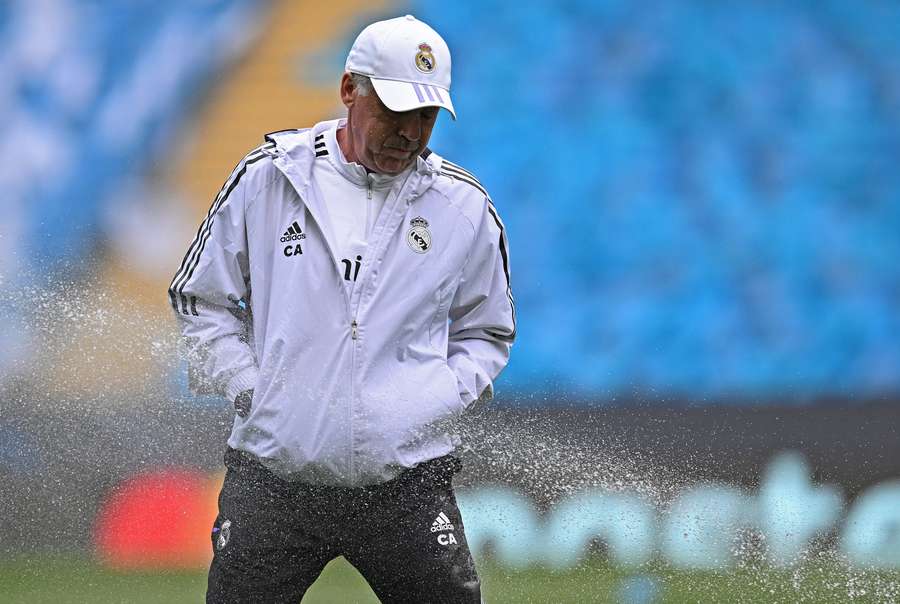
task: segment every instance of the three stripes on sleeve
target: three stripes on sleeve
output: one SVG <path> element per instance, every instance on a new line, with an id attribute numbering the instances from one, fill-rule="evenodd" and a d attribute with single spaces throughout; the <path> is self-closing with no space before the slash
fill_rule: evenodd
<path id="1" fill-rule="evenodd" d="M 195 296 L 187 296 L 184 292 L 185 287 L 190 281 L 198 265 L 206 245 L 211 235 L 212 227 L 217 214 L 239 182 L 241 178 L 246 172 L 248 166 L 266 157 L 268 150 L 274 148 L 275 143 L 270 141 L 259 147 L 245 156 L 233 171 L 215 198 L 204 220 L 201 225 L 169 287 L 169 295 L 171 303 L 176 312 L 186 315 L 198 316 Z"/>
<path id="2" fill-rule="evenodd" d="M 491 335 L 501 340 L 512 342 L 516 335 L 516 316 L 515 305 L 511 290 L 508 245 L 505 226 L 501 220 L 491 199 L 486 190 L 474 176 L 463 168 L 443 158 L 440 174 L 469 184 L 481 192 L 488 201 L 488 210 L 497 226 L 500 232 L 498 245 L 502 259 L 507 286 L 507 296 L 511 307 L 513 328 L 512 333 L 508 335 L 490 331 Z"/>

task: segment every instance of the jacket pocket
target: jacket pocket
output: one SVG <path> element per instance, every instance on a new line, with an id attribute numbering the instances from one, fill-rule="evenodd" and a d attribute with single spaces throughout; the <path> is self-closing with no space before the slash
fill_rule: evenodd
<path id="1" fill-rule="evenodd" d="M 455 281 L 441 288 L 436 295 L 436 301 L 437 305 L 430 324 L 428 332 L 430 346 L 441 355 L 441 358 L 446 359 L 447 351 L 448 317 L 449 307 L 452 301 L 453 292 L 455 291 Z"/>
<path id="2" fill-rule="evenodd" d="M 455 373 L 446 361 L 442 362 L 443 373 L 449 376 L 450 384 L 450 392 L 453 393 L 449 396 L 448 405 L 451 410 L 457 411 L 461 411 L 465 409 L 462 399 L 459 392 L 459 382 Z"/>

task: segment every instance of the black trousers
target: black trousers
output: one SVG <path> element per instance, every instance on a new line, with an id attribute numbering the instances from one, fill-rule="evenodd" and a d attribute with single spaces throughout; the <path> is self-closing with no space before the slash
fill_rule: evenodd
<path id="1" fill-rule="evenodd" d="M 361 488 L 326 487 L 285 481 L 274 475 L 249 454 L 230 449 L 225 453 L 226 477 L 219 498 L 219 513 L 212 531 L 214 557 L 209 571 L 207 603 L 297 603 L 328 562 L 341 554 L 361 573 L 383 603 L 481 603 L 480 585 L 464 533 L 462 522 L 452 488 L 452 476 L 461 468 L 458 458 L 448 456 L 425 462 L 387 483 Z"/>

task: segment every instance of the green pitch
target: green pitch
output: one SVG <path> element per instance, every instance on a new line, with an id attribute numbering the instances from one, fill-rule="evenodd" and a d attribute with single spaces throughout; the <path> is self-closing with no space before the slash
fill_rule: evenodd
<path id="1" fill-rule="evenodd" d="M 556 573 L 543 569 L 512 571 L 490 564 L 480 564 L 485 601 L 492 604 L 534 602 L 649 603 L 748 603 L 797 602 L 820 603 L 881 603 L 900 601 L 900 573 L 870 573 L 850 571 L 830 562 L 806 566 L 788 572 L 747 568 L 727 573 L 674 571 L 660 566 L 628 572 L 595 562 L 575 570 Z M 5 604 L 74 603 L 106 604 L 111 603 L 161 603 L 203 602 L 206 576 L 203 572 L 122 573 L 106 570 L 83 558 L 37 558 L 0 561 L 0 601 Z M 356 570 L 340 559 L 331 563 L 303 601 L 307 603 L 373 603 L 377 600 Z"/>

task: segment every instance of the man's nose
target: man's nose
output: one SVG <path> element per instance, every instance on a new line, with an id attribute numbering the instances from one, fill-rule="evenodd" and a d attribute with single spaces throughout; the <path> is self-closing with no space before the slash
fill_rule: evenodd
<path id="1" fill-rule="evenodd" d="M 412 142 L 418 142 L 422 133 L 421 121 L 420 116 L 418 111 L 411 111 L 401 117 L 398 127 L 398 133 L 404 138 Z"/>

